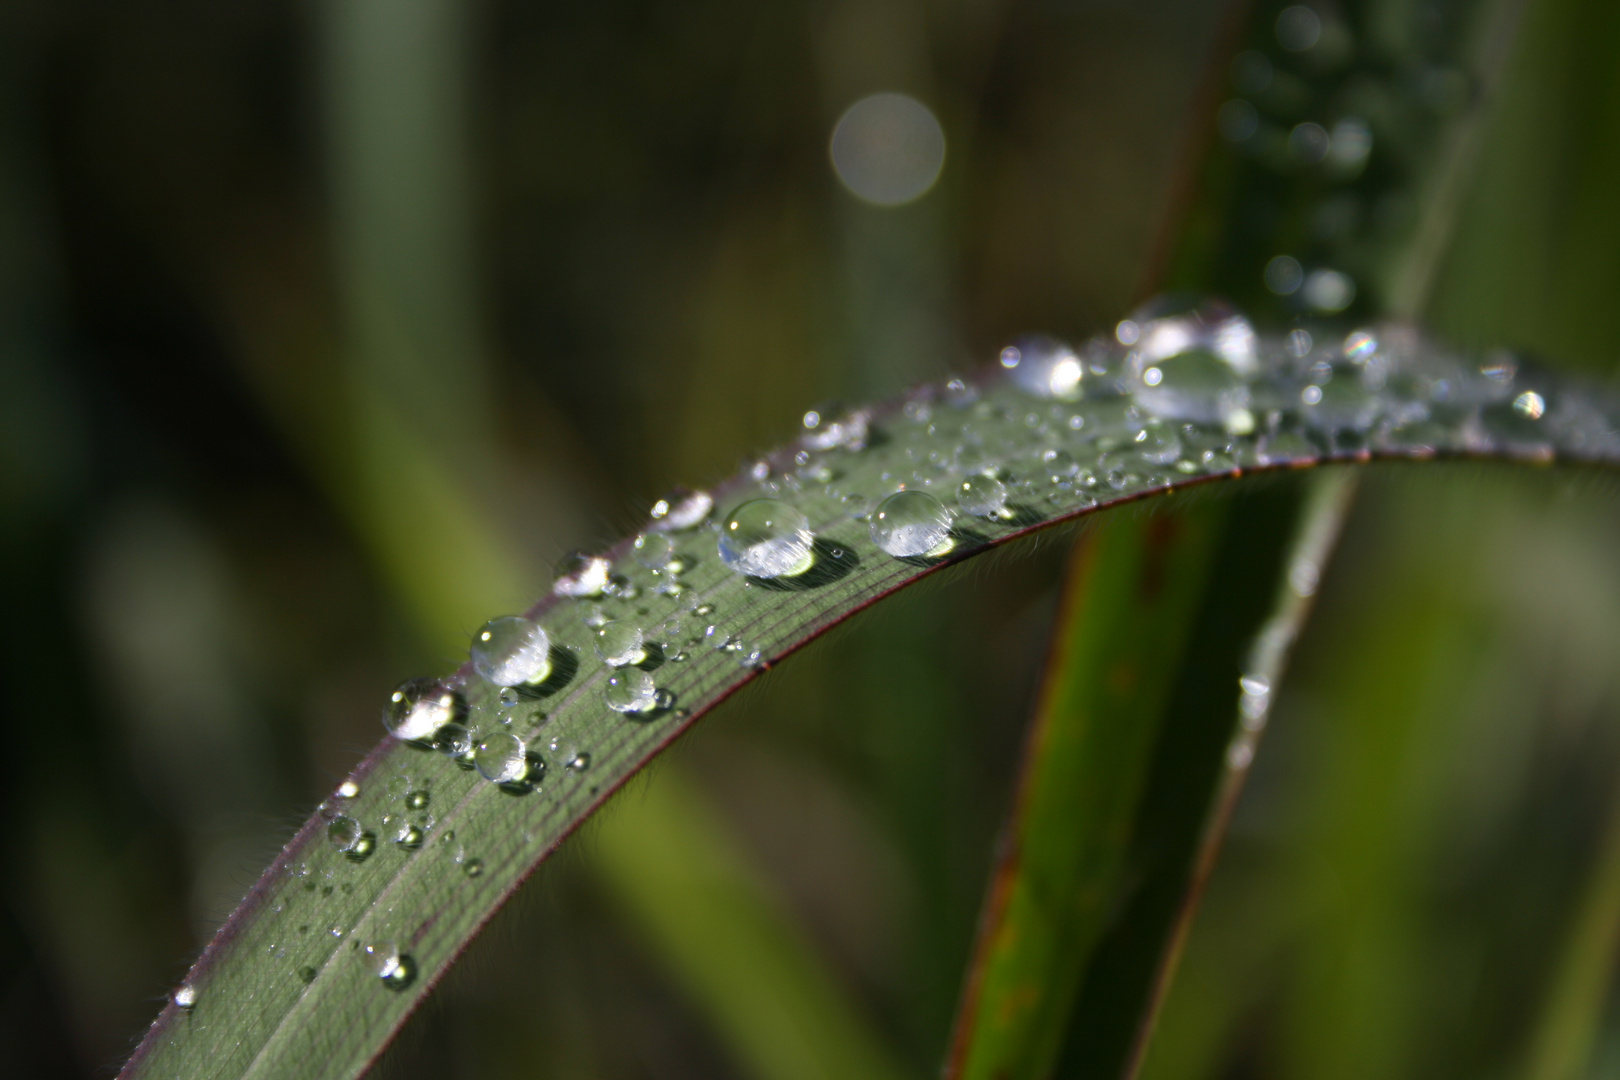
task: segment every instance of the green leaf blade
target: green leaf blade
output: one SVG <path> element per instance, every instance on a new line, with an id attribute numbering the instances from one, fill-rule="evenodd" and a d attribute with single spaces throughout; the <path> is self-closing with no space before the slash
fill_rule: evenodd
<path id="1" fill-rule="evenodd" d="M 1333 412 L 1294 405 L 1312 374 L 1268 338 L 1258 372 L 1247 384 L 1264 421 L 1246 435 L 1153 413 L 1153 395 L 1124 393 L 1141 374 L 1119 347 L 1098 341 L 1086 346 L 1088 392 L 1074 401 L 1029 393 L 1008 379 L 922 390 L 861 418 L 873 434 L 862 449 L 787 448 L 713 491 L 719 516 L 754 496 L 785 498 L 807 514 L 819 541 L 817 566 L 800 578 L 756 582 L 729 571 L 717 557 L 715 522 L 675 535 L 685 570 L 679 595 L 657 589 L 669 581 L 635 564 L 626 541 L 607 554 L 630 587 L 600 601 L 608 616 L 635 621 L 665 645 L 653 679 L 673 698 L 669 710 L 637 720 L 609 711 L 601 696 L 610 671 L 595 660 L 584 604 L 552 595 L 532 609 L 571 670 L 511 711 L 465 666 L 447 681 L 466 696 L 469 724 L 485 732 L 509 727 L 546 761 L 537 790 L 513 795 L 431 751 L 386 739 L 354 772 L 355 795 L 333 795 L 295 838 L 187 976 L 196 1003 L 166 1008 L 124 1071 L 127 1076 L 352 1076 L 365 1068 L 501 902 L 608 796 L 706 711 L 797 648 L 886 595 L 985 551 L 1101 509 L 1253 472 L 1280 471 L 1324 463 L 1454 456 L 1620 462 L 1620 410 L 1594 395 L 1526 372 L 1505 387 L 1463 361 L 1395 332 L 1389 339 L 1390 381 L 1361 393 L 1378 422 L 1358 429 Z M 957 518 L 952 550 L 921 559 L 893 559 L 876 548 L 858 511 L 902 484 L 945 493 L 966 473 L 955 450 L 970 444 L 992 457 L 1014 492 L 1007 517 Z M 1454 379 L 1468 406 L 1420 429 L 1404 422 L 1422 402 L 1413 396 L 1437 372 Z M 363 963 L 365 946 L 393 942 L 416 966 L 412 983 L 386 988 Z M 325 826 L 340 812 L 375 834 L 375 850 L 358 862 L 326 841 Z M 1527 378 L 1546 396 L 1546 424 L 1530 419 L 1498 431 L 1491 425 Z M 398 846 L 391 836 L 404 823 L 426 834 L 419 851 Z M 405 800 L 412 790 L 429 795 L 427 807 L 413 811 Z M 585 770 L 566 767 L 581 752 L 591 759 Z M 720 638 L 741 642 L 732 650 L 709 647 Z"/>

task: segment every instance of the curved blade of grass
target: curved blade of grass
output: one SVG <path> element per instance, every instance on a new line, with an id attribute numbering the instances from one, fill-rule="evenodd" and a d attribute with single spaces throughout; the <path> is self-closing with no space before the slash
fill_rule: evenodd
<path id="1" fill-rule="evenodd" d="M 1335 471 L 1317 478 L 1303 498 L 1297 483 L 1262 491 L 1231 506 L 1230 521 L 1214 506 L 1159 518 L 1152 532 L 1115 525 L 1077 555 L 1045 692 L 1035 719 L 1015 812 L 992 890 L 947 1075 L 973 1077 L 1031 1077 L 1060 1075 L 1119 1076 L 1134 1069 L 1264 722 L 1269 684 L 1280 676 L 1286 650 L 1303 619 L 1311 576 L 1338 534 L 1354 475 Z M 1299 522 L 1291 541 L 1286 523 Z"/>
<path id="2" fill-rule="evenodd" d="M 1220 404 L 1196 392 L 1178 400 L 1155 394 L 1122 351 L 1098 340 L 1082 348 L 1087 395 L 1071 403 L 1028 391 L 1011 379 L 920 390 L 886 408 L 846 419 L 848 432 L 870 431 L 869 438 L 822 451 L 804 442 L 773 455 L 712 492 L 720 513 L 761 494 L 789 499 L 805 512 L 818 537 L 815 565 L 799 577 L 760 582 L 729 572 L 715 556 L 716 522 L 674 535 L 685 570 L 677 580 L 637 565 L 627 541 L 606 555 L 624 582 L 600 602 L 605 613 L 643 625 L 663 649 L 653 678 L 672 700 L 669 709 L 634 719 L 607 710 L 601 695 L 610 672 L 594 660 L 584 603 L 552 595 L 530 610 L 552 635 L 558 668 L 546 685 L 510 710 L 465 666 L 447 681 L 465 697 L 470 725 L 490 731 L 504 716 L 546 764 L 540 784 L 521 795 L 487 783 L 441 754 L 387 738 L 291 841 L 189 973 L 183 1003 L 166 1006 L 124 1071 L 127 1076 L 351 1076 L 365 1067 L 506 896 L 598 805 L 707 709 L 834 624 L 916 580 L 987 550 L 1100 508 L 1245 474 L 1324 463 L 1447 456 L 1620 464 L 1620 406 L 1545 376 L 1493 366 L 1486 372 L 1389 327 L 1379 350 L 1352 366 L 1336 351 L 1343 384 L 1315 396 L 1319 372 L 1271 339 L 1259 341 L 1248 409 L 1225 414 L 1233 427 L 1258 413 L 1257 429 L 1241 437 L 1193 420 Z M 957 449 L 997 465 L 1012 484 L 1008 516 L 958 520 L 951 549 L 932 558 L 894 559 L 879 551 L 857 513 L 865 501 L 903 484 L 948 492 L 961 479 L 952 462 Z M 386 987 L 366 963 L 366 946 L 396 942 L 412 978 Z M 328 825 L 341 814 L 375 836 L 370 853 L 360 860 L 327 842 Z M 392 841 L 408 825 L 424 832 L 419 850 Z M 1079 360 L 1057 353 L 1057 387 Z M 1208 330 L 1207 313 L 1180 326 L 1189 333 Z"/>

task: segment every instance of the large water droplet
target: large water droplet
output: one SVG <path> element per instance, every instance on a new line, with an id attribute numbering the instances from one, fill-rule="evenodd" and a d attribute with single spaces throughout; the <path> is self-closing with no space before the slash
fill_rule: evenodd
<path id="1" fill-rule="evenodd" d="M 1001 517 L 1007 514 L 1008 493 L 1005 485 L 996 478 L 974 474 L 962 480 L 957 489 L 957 502 L 964 513 L 975 517 Z"/>
<path id="2" fill-rule="evenodd" d="M 625 622 L 611 621 L 596 629 L 595 650 L 598 658 L 610 666 L 619 667 L 640 663 L 646 658 L 643 632 L 640 627 Z"/>
<path id="3" fill-rule="evenodd" d="M 1161 417 L 1203 424 L 1233 425 L 1235 419 L 1245 413 L 1250 399 L 1249 390 L 1233 367 L 1212 351 L 1199 348 L 1184 351 L 1145 365 L 1129 382 L 1135 398 L 1142 406 Z"/>
<path id="4" fill-rule="evenodd" d="M 459 694 L 433 679 L 419 678 L 402 683 L 391 695 L 384 714 L 384 725 L 391 734 L 400 739 L 410 741 L 429 741 L 442 727 L 458 718 L 466 710 Z"/>
<path id="5" fill-rule="evenodd" d="M 618 712 L 628 714 L 649 712 L 657 706 L 657 688 L 650 674 L 637 668 L 624 668 L 613 672 L 608 678 L 604 691 L 604 699 L 608 707 Z"/>
<path id="6" fill-rule="evenodd" d="M 549 636 L 543 628 L 529 619 L 513 616 L 492 619 L 475 635 L 471 656 L 475 670 L 490 683 L 502 687 L 511 687 L 545 681 L 551 669 Z"/>
<path id="7" fill-rule="evenodd" d="M 653 505 L 651 516 L 655 530 L 682 531 L 696 527 L 708 517 L 713 507 L 713 498 L 706 491 L 676 488 Z"/>
<path id="8" fill-rule="evenodd" d="M 611 564 L 609 560 L 601 556 L 575 552 L 564 557 L 558 564 L 553 589 L 559 595 L 576 598 L 599 596 L 609 583 Z"/>
<path id="9" fill-rule="evenodd" d="M 391 941 L 368 944 L 364 950 L 366 963 L 372 974 L 380 980 L 385 987 L 398 991 L 408 986 L 414 977 L 414 964 L 411 958 L 400 953 L 397 945 Z"/>
<path id="10" fill-rule="evenodd" d="M 896 493 L 883 500 L 871 517 L 869 532 L 872 539 L 884 552 L 896 557 L 938 556 L 950 549 L 951 513 L 935 497 L 925 492 L 909 490 Z"/>
<path id="11" fill-rule="evenodd" d="M 1069 400 L 1079 396 L 1085 367 L 1074 350 L 1064 343 L 1053 338 L 1037 335 L 1022 338 L 1002 350 L 1000 357 L 1001 366 L 1008 370 L 1013 381 L 1028 392 L 1044 397 Z"/>
<path id="12" fill-rule="evenodd" d="M 476 769 L 483 778 L 495 783 L 505 784 L 518 783 L 526 777 L 528 770 L 525 744 L 515 735 L 506 731 L 499 731 L 486 736 L 478 745 L 473 755 L 473 762 Z"/>
<path id="13" fill-rule="evenodd" d="M 770 499 L 757 499 L 744 503 L 735 509 L 723 524 L 718 542 L 719 558 L 728 568 L 751 577 L 770 578 L 799 575 L 809 569 L 814 562 L 813 539 L 808 520 L 803 513 L 781 501 Z"/>
<path id="14" fill-rule="evenodd" d="M 199 995 L 195 987 L 188 983 L 180 986 L 172 993 L 172 999 L 175 1005 L 181 1009 L 189 1011 L 195 1007 Z"/>
<path id="15" fill-rule="evenodd" d="M 674 541 L 664 533 L 653 532 L 639 535 L 633 543 L 633 555 L 642 566 L 655 570 L 663 569 L 670 563 L 674 550 Z"/>

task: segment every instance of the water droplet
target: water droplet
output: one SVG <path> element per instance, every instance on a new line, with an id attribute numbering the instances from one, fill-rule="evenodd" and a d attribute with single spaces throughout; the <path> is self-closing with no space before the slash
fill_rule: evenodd
<path id="1" fill-rule="evenodd" d="M 463 870 L 464 874 L 469 878 L 478 878 L 483 874 L 484 868 L 484 864 L 482 860 L 477 858 L 469 859 L 464 865 Z"/>
<path id="2" fill-rule="evenodd" d="M 498 704 L 503 709 L 512 709 L 519 705 L 523 697 L 515 687 L 502 687 L 498 694 Z"/>
<path id="3" fill-rule="evenodd" d="M 1206 424 L 1226 424 L 1232 414 L 1248 405 L 1250 398 L 1249 391 L 1236 370 L 1213 351 L 1200 348 L 1177 353 L 1144 368 L 1132 385 L 1133 395 L 1140 404 L 1153 413 L 1164 418 Z"/>
<path id="4" fill-rule="evenodd" d="M 1044 472 L 1051 483 L 1059 483 L 1074 478 L 1079 470 L 1078 464 L 1071 454 L 1061 449 L 1049 448 L 1041 452 L 1039 458 Z"/>
<path id="5" fill-rule="evenodd" d="M 621 667 L 642 662 L 646 657 L 643 630 L 639 627 L 628 622 L 611 621 L 596 629 L 595 651 L 599 659 L 613 667 Z"/>
<path id="6" fill-rule="evenodd" d="M 408 741 L 424 741 L 432 739 L 439 730 L 465 713 L 465 706 L 459 694 L 433 679 L 419 678 L 402 683 L 391 695 L 384 714 L 384 726 L 394 737 Z"/>
<path id="7" fill-rule="evenodd" d="M 340 814 L 329 823 L 327 831 L 328 840 L 336 850 L 358 861 L 368 857 L 374 846 L 374 838 L 356 819 Z"/>
<path id="8" fill-rule="evenodd" d="M 730 569 L 749 576 L 764 578 L 789 577 L 804 573 L 814 562 L 813 539 L 808 520 L 803 513 L 785 503 L 772 499 L 757 499 L 744 503 L 735 509 L 723 524 L 718 542 L 720 560 Z"/>
<path id="9" fill-rule="evenodd" d="M 298 974 L 301 981 L 308 984 L 312 983 L 317 975 L 317 969 L 311 966 L 304 966 L 299 968 Z"/>
<path id="10" fill-rule="evenodd" d="M 401 823 L 394 838 L 397 845 L 408 850 L 414 850 L 420 847 L 423 841 L 423 831 L 417 826 L 410 823 Z"/>
<path id="11" fill-rule="evenodd" d="M 183 984 L 172 993 L 172 1000 L 178 1008 L 189 1011 L 195 1007 L 199 995 L 195 987 L 189 984 Z"/>
<path id="12" fill-rule="evenodd" d="M 459 761 L 471 754 L 473 747 L 471 731 L 464 724 L 455 723 L 446 725 L 440 729 L 434 741 L 434 747 L 447 756 Z"/>
<path id="13" fill-rule="evenodd" d="M 957 488 L 957 502 L 963 513 L 975 517 L 1005 517 L 1008 513 L 1006 507 L 1008 496 L 1006 486 L 996 478 L 974 474 L 962 480 Z"/>
<path id="14" fill-rule="evenodd" d="M 1539 392 L 1528 390 L 1521 393 L 1514 398 L 1512 406 L 1516 413 L 1529 420 L 1538 420 L 1544 415 L 1546 407 L 1544 398 Z"/>
<path id="15" fill-rule="evenodd" d="M 608 583 L 611 567 L 609 560 L 601 556 L 575 552 L 564 557 L 557 566 L 553 590 L 558 595 L 575 598 L 586 598 L 600 595 Z"/>
<path id="16" fill-rule="evenodd" d="M 802 419 L 806 433 L 801 440 L 801 444 L 810 450 L 825 451 L 841 447 L 850 450 L 864 449 L 869 436 L 869 415 L 861 410 L 835 419 L 832 414 L 836 407 L 808 411 Z"/>
<path id="17" fill-rule="evenodd" d="M 364 957 L 369 970 L 389 989 L 399 990 L 408 986 L 414 977 L 414 963 L 410 957 L 402 954 L 394 942 L 387 941 L 368 944 L 364 950 Z"/>
<path id="18" fill-rule="evenodd" d="M 932 495 L 919 491 L 901 491 L 884 499 L 872 516 L 869 528 L 870 537 L 884 552 L 896 557 L 939 556 L 949 551 L 951 546 L 950 531 L 952 520 L 950 512 Z"/>
<path id="19" fill-rule="evenodd" d="M 483 778 L 492 782 L 504 784 L 517 783 L 524 779 L 528 770 L 525 744 L 515 735 L 505 730 L 489 735 L 480 742 L 473 756 L 473 762 L 476 769 Z"/>
<path id="20" fill-rule="evenodd" d="M 405 798 L 407 808 L 414 811 L 419 811 L 426 808 L 430 801 L 429 792 L 418 790 L 408 792 Z"/>
<path id="21" fill-rule="evenodd" d="M 693 528 L 702 523 L 712 511 L 714 501 L 706 491 L 676 488 L 653 505 L 651 513 L 655 530 L 682 531 Z"/>
<path id="22" fill-rule="evenodd" d="M 674 542 L 667 534 L 658 532 L 640 534 L 633 543 L 633 554 L 638 563 L 647 568 L 656 570 L 664 568 L 669 564 L 674 552 Z"/>
<path id="23" fill-rule="evenodd" d="M 591 761 L 590 753 L 581 751 L 572 756 L 566 763 L 566 768 L 574 772 L 583 772 L 589 768 Z"/>
<path id="24" fill-rule="evenodd" d="M 359 795 L 360 791 L 359 785 L 352 780 L 345 780 L 338 788 L 336 792 L 337 797 L 344 799 L 351 799 Z"/>
<path id="25" fill-rule="evenodd" d="M 551 669 L 549 636 L 543 628 L 531 620 L 514 615 L 490 620 L 475 636 L 470 655 L 475 669 L 484 679 L 497 686 L 510 687 L 541 682 L 549 675 Z"/>
<path id="26" fill-rule="evenodd" d="M 1029 393 L 1048 398 L 1073 399 L 1079 395 L 1085 368 L 1075 351 L 1064 343 L 1052 338 L 1038 335 L 1023 338 L 1003 349 L 1000 355 L 1000 364 L 1009 371 L 1014 382 Z"/>
<path id="27" fill-rule="evenodd" d="M 656 707 L 657 689 L 651 676 L 647 672 L 634 668 L 625 668 L 614 671 L 609 677 L 604 690 L 604 699 L 609 708 L 622 713 L 644 713 Z"/>

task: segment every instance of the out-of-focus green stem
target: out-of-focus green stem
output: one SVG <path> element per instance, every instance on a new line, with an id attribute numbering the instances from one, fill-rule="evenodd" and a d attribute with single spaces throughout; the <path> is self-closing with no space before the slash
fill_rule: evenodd
<path id="1" fill-rule="evenodd" d="M 1525 1075 L 1531 1080 L 1580 1080 L 1587 1075 L 1594 1046 L 1602 1027 L 1603 1013 L 1615 980 L 1616 958 L 1620 953 L 1620 798 L 1615 799 L 1600 850 L 1553 975 L 1533 1037 Z"/>

